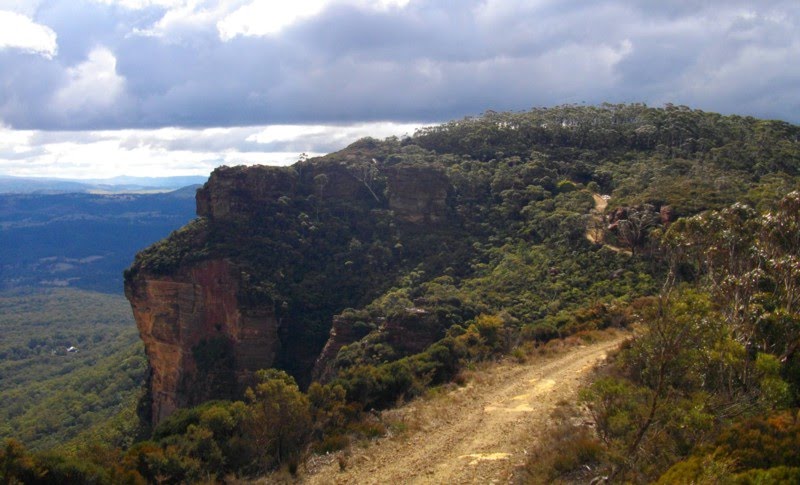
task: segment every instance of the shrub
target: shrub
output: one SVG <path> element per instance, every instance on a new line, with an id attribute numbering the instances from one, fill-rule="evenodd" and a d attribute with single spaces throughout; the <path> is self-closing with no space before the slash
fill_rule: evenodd
<path id="1" fill-rule="evenodd" d="M 246 395 L 249 402 L 248 433 L 253 442 L 253 446 L 259 453 L 260 466 L 268 467 L 275 463 L 296 463 L 312 430 L 310 404 L 307 396 L 301 393 L 294 379 L 283 371 L 272 369 L 258 371 L 256 375 L 258 382 L 255 387 L 247 390 Z"/>

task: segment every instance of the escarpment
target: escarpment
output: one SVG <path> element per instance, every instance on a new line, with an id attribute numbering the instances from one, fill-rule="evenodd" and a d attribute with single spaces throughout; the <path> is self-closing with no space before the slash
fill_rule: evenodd
<path id="1" fill-rule="evenodd" d="M 139 254 L 126 275 L 126 289 L 150 360 L 153 421 L 158 422 L 177 408 L 210 399 L 238 397 L 256 369 L 273 366 L 289 372 L 303 388 L 313 380 L 337 380 L 362 405 L 385 405 L 425 382 L 441 382 L 456 369 L 459 358 L 481 359 L 512 347 L 521 338 L 538 340 L 610 324 L 596 308 L 614 307 L 614 301 L 652 293 L 663 275 L 653 262 L 663 258 L 658 240 L 678 225 L 677 217 L 725 207 L 745 197 L 767 198 L 795 187 L 800 161 L 795 155 L 798 129 L 777 123 L 726 117 L 674 107 L 620 106 L 585 108 L 571 106 L 517 113 L 490 113 L 420 130 L 411 138 L 364 139 L 339 152 L 286 167 L 221 167 L 197 194 L 198 219 Z M 604 224 L 590 214 L 596 192 L 612 195 Z M 591 222 L 607 244 L 595 244 L 584 237 Z M 742 146 L 742 139 L 761 140 L 773 141 Z"/>
<path id="2" fill-rule="evenodd" d="M 389 167 L 379 164 L 372 153 L 355 152 L 295 164 L 291 167 L 222 167 L 214 171 L 207 183 L 197 192 L 197 220 L 139 254 L 126 274 L 125 287 L 151 366 L 150 384 L 152 419 L 156 424 L 179 408 L 195 405 L 210 399 L 238 397 L 259 368 L 279 367 L 292 373 L 301 385 L 307 385 L 329 335 L 334 316 L 346 308 L 363 306 L 387 288 L 399 272 L 415 262 L 427 249 L 417 244 L 416 231 L 436 231 L 447 226 L 447 198 L 450 183 L 441 168 L 398 164 Z"/>
<path id="3" fill-rule="evenodd" d="M 241 274 L 227 259 L 211 259 L 183 267 L 170 274 L 157 276 L 141 275 L 126 283 L 126 294 L 131 304 L 140 333 L 146 349 L 152 372 L 150 379 L 153 419 L 156 423 L 177 409 L 213 398 L 232 395 L 246 382 L 250 371 L 272 366 L 279 348 L 277 319 L 272 305 L 241 305 L 237 297 L 242 285 Z"/>

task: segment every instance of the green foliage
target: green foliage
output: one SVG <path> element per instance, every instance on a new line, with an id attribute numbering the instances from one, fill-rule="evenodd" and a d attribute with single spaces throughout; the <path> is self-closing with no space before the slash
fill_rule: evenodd
<path id="1" fill-rule="evenodd" d="M 760 485 L 775 484 L 788 485 L 800 483 L 800 467 L 785 467 L 781 466 L 768 469 L 769 470 L 756 469 L 752 469 L 740 474 L 734 475 L 732 483 L 739 485 Z"/>
<path id="2" fill-rule="evenodd" d="M 741 204 L 678 221 L 664 234 L 665 256 L 671 270 L 660 297 L 640 300 L 632 305 L 645 331 L 621 351 L 607 377 L 598 380 L 584 395 L 604 445 L 603 460 L 614 478 L 633 482 L 659 480 L 663 483 L 756 483 L 760 480 L 783 480 L 794 476 L 798 461 L 796 408 L 789 414 L 770 414 L 796 403 L 796 381 L 784 379 L 794 376 L 792 358 L 797 339 L 793 318 L 798 277 L 793 265 L 800 250 L 796 221 L 800 195 L 792 191 L 763 214 Z M 674 280 L 681 275 L 696 287 L 687 284 L 674 288 Z"/>
<path id="3" fill-rule="evenodd" d="M 454 377 L 465 364 L 509 353 L 523 339 L 543 341 L 572 333 L 635 322 L 642 330 L 584 397 L 596 424 L 597 436 L 580 435 L 559 445 L 565 455 L 551 463 L 561 477 L 588 462 L 618 481 L 651 482 L 684 458 L 674 474 L 721 481 L 793 477 L 795 463 L 787 459 L 758 474 L 737 467 L 740 459 L 729 452 L 711 456 L 697 450 L 718 445 L 720 433 L 738 419 L 796 405 L 800 381 L 797 260 L 800 255 L 800 195 L 774 198 L 796 187 L 800 170 L 800 128 L 783 123 L 707 113 L 673 105 L 657 109 L 637 105 L 568 106 L 517 113 L 490 113 L 420 130 L 407 139 L 362 140 L 340 152 L 285 168 L 221 168 L 219 176 L 252 177 L 266 187 L 279 178 L 292 190 L 251 201 L 246 189 L 229 194 L 232 204 L 248 210 L 223 217 L 197 220 L 141 253 L 125 277 L 131 283 L 140 271 L 161 276 L 208 258 L 225 258 L 238 274 L 240 306 L 275 309 L 279 320 L 291 323 L 292 332 L 282 332 L 276 370 L 261 371 L 245 402 L 218 401 L 177 413 L 156 428 L 151 440 L 133 445 L 117 463 L 134 478 L 175 483 L 220 479 L 227 474 L 248 475 L 282 464 L 294 467 L 311 439 L 321 451 L 347 446 L 350 433 L 368 437 L 382 433 L 381 424 L 358 419 L 361 411 L 390 406 Z M 390 174 L 403 167 L 428 168 L 432 180 L 446 173 L 444 218 L 430 224 L 413 224 L 391 212 Z M 192 349 L 199 370 L 213 386 L 234 366 L 229 342 L 211 338 Z M 7 454 L 26 473 L 92 474 L 99 461 L 88 461 L 84 468 L 58 458 L 24 454 L 12 446 Z M 348 337 L 334 363 L 331 383 L 310 384 L 311 367 L 326 341 L 334 315 Z M 11 358 L 40 357 L 58 336 L 36 336 L 13 346 Z M 63 391 L 64 402 L 96 401 L 97 390 L 85 385 L 75 396 Z M 594 212 L 594 193 L 610 194 L 607 221 Z M 590 223 L 607 239 L 586 240 Z M 666 206 L 684 219 L 668 222 Z M 38 411 L 35 418 L 47 425 L 47 416 Z"/>
<path id="4" fill-rule="evenodd" d="M 49 452 L 32 454 L 21 444 L 13 440 L 5 440 L 0 451 L 0 480 L 4 483 L 22 483 L 36 485 L 53 485 L 67 483 L 89 483 L 103 485 L 108 484 L 141 485 L 146 483 L 144 478 L 136 471 L 127 467 L 117 450 L 95 446 L 88 450 L 73 456 Z"/>
<path id="5" fill-rule="evenodd" d="M 271 466 L 274 459 L 277 463 L 297 463 L 305 443 L 311 432 L 312 422 L 308 397 L 300 392 L 293 378 L 284 372 L 273 369 L 258 371 L 257 376 L 258 382 L 254 388 L 248 390 L 246 395 L 249 402 L 248 437 L 260 455 L 259 460 L 262 465 Z"/>
<path id="6" fill-rule="evenodd" d="M 123 297 L 66 289 L 44 291 L 5 293 L 0 298 L 0 325 L 3 329 L 0 352 L 0 438 L 15 437 L 34 449 L 44 449 L 69 442 L 72 449 L 100 439 L 110 445 L 123 446 L 137 439 L 139 423 L 135 410 L 145 378 L 147 363 L 127 302 Z M 79 352 L 66 352 L 69 346 L 77 347 Z"/>
<path id="7" fill-rule="evenodd" d="M 204 240 L 207 232 L 208 221 L 203 218 L 197 218 L 178 230 L 172 232 L 168 237 L 144 250 L 136 255 L 136 265 L 134 266 L 156 274 L 166 274 L 174 270 L 185 261 L 203 259 L 204 251 L 195 249 L 196 242 Z M 125 278 L 129 280 L 133 275 L 130 269 L 125 271 Z"/>
<path id="8" fill-rule="evenodd" d="M 699 483 L 708 476 L 709 463 L 717 464 L 716 468 L 725 473 L 718 475 L 724 482 L 742 484 L 771 483 L 796 483 L 800 466 L 799 438 L 800 432 L 796 418 L 783 412 L 767 416 L 755 416 L 738 422 L 724 429 L 716 438 L 713 444 L 699 449 L 694 455 L 674 465 L 659 479 L 659 483 Z"/>
<path id="9" fill-rule="evenodd" d="M 458 337 L 447 337 L 437 342 L 421 353 L 392 362 L 375 365 L 359 365 L 347 368 L 341 371 L 334 383 L 342 386 L 346 391 L 347 399 L 359 404 L 363 409 L 384 408 L 393 405 L 398 401 L 420 395 L 428 386 L 445 382 L 453 377 L 461 367 L 463 359 L 467 357 L 467 347 L 465 343 L 469 338 L 466 333 Z"/>
<path id="10" fill-rule="evenodd" d="M 780 375 L 780 362 L 777 356 L 769 354 L 759 353 L 754 364 L 756 372 L 759 378 L 760 397 L 765 407 L 770 408 L 779 408 L 787 406 L 791 400 L 791 396 L 789 384 L 782 379 Z"/>

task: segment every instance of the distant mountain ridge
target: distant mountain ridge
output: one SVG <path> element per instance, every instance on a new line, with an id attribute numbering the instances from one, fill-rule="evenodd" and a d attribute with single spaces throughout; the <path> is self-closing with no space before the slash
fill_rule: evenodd
<path id="1" fill-rule="evenodd" d="M 121 273 L 136 252 L 154 241 L 167 235 L 193 218 L 197 185 L 191 185 L 171 192 L 146 194 L 138 193 L 97 194 L 81 192 L 59 193 L 30 193 L 0 194 L 0 289 L 24 286 L 45 287 L 75 287 L 117 294 L 122 290 Z"/>
<path id="2" fill-rule="evenodd" d="M 187 186 L 203 184 L 209 178 L 205 176 L 140 177 L 126 176 L 98 179 L 75 179 L 22 177 L 0 175 L 0 193 L 40 193 L 44 194 L 67 193 L 99 193 L 162 192 L 176 190 Z"/>

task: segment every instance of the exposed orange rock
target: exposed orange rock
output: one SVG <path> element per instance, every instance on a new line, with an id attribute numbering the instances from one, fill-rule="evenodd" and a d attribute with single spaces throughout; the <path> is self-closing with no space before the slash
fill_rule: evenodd
<path id="1" fill-rule="evenodd" d="M 240 281 L 236 269 L 225 259 L 206 261 L 168 276 L 156 276 L 141 274 L 126 284 L 126 295 L 130 301 L 151 368 L 152 420 L 157 423 L 179 408 L 194 405 L 213 398 L 231 397 L 225 394 L 245 384 L 252 371 L 272 366 L 278 349 L 278 325 L 273 311 L 268 308 L 243 308 L 236 302 Z M 220 343 L 231 352 L 231 365 L 217 367 L 210 370 L 199 368 L 196 358 L 198 346 L 211 342 Z"/>
<path id="2" fill-rule="evenodd" d="M 341 268 L 335 258 L 347 256 L 352 238 L 341 237 L 335 248 L 327 247 L 321 258 L 311 233 L 325 227 L 324 208 L 339 227 L 348 222 L 351 231 L 369 236 L 382 217 L 393 217 L 415 228 L 445 222 L 450 182 L 442 168 L 401 163 L 389 166 L 378 164 L 366 144 L 336 158 L 322 158 L 288 167 L 219 167 L 197 193 L 197 212 L 201 220 L 141 253 L 126 274 L 125 289 L 131 304 L 151 368 L 152 423 L 158 423 L 179 408 L 195 405 L 214 398 L 238 398 L 255 370 L 277 366 L 289 371 L 303 385 L 309 382 L 315 362 L 318 369 L 328 369 L 341 346 L 364 336 L 343 325 L 336 327 L 325 350 L 322 343 L 335 314 L 359 301 L 364 295 L 341 293 L 325 302 L 326 290 L 349 276 L 345 271 L 321 274 L 322 268 Z M 281 294 L 284 285 L 305 283 L 305 270 L 310 281 L 321 281 L 307 293 Z M 304 268 L 287 284 L 285 279 L 306 256 L 318 261 L 314 269 Z M 318 311 L 321 306 L 331 313 L 298 323 L 298 311 Z M 274 248 L 300 248 L 289 258 L 259 258 L 261 253 L 281 256 Z M 376 285 L 391 280 L 383 273 L 376 273 Z M 371 291 L 373 284 L 358 288 L 362 293 Z M 282 243 L 263 247 L 264 241 Z M 360 217 L 341 217 L 356 212 Z M 392 237 L 403 239 L 399 232 Z"/>

